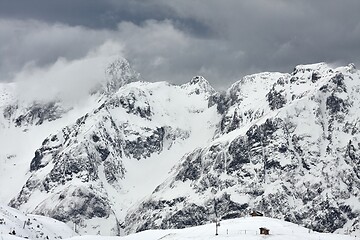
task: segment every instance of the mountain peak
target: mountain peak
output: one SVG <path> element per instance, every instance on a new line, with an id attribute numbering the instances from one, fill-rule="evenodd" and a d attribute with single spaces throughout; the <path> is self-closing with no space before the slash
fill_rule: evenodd
<path id="1" fill-rule="evenodd" d="M 202 76 L 194 76 L 188 83 L 181 85 L 181 88 L 189 90 L 189 95 L 194 94 L 194 93 L 198 95 L 202 93 L 206 94 L 207 98 L 217 92 L 214 89 L 206 79 Z"/>
<path id="2" fill-rule="evenodd" d="M 204 83 L 209 84 L 209 82 L 202 76 L 194 76 L 190 81 L 190 83 L 191 85 L 196 84 L 202 84 Z"/>
<path id="3" fill-rule="evenodd" d="M 305 64 L 297 65 L 294 69 L 294 71 L 290 74 L 295 75 L 298 73 L 314 72 L 325 73 L 331 70 L 331 68 L 328 64 L 324 62 L 320 62 L 320 63 L 309 64 Z"/>
<path id="4" fill-rule="evenodd" d="M 107 65 L 105 69 L 105 83 L 103 87 L 104 92 L 109 94 L 114 93 L 121 87 L 126 84 L 138 80 L 140 74 L 135 71 L 131 66 L 129 62 L 124 58 L 120 57 L 118 57 Z"/>
<path id="5" fill-rule="evenodd" d="M 346 67 L 348 71 L 348 72 L 353 73 L 354 73 L 358 70 L 357 69 L 354 63 L 350 63 L 350 65 L 349 63 L 347 67 Z"/>

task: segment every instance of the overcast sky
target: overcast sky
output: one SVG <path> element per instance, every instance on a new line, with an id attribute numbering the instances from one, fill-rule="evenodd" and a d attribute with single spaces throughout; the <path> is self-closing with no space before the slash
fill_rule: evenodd
<path id="1" fill-rule="evenodd" d="M 289 72 L 298 64 L 314 63 L 323 61 L 337 65 L 343 65 L 353 62 L 360 68 L 360 0 L 203 0 L 63 0 L 59 1 L 43 0 L 0 0 L 0 81 L 26 81 L 28 74 L 32 75 L 29 79 L 39 78 L 35 73 L 41 72 L 46 81 L 63 82 L 58 78 L 50 79 L 56 72 L 46 75 L 46 71 L 53 71 L 60 66 L 82 62 L 97 53 L 103 56 L 105 52 L 109 54 L 118 54 L 128 59 L 145 81 L 167 81 L 175 83 L 185 83 L 195 75 L 204 75 L 216 89 L 224 89 L 244 75 L 264 71 L 274 71 Z M 79 78 L 81 83 L 86 83 L 88 75 Z M 65 74 L 63 78 L 72 78 Z"/>

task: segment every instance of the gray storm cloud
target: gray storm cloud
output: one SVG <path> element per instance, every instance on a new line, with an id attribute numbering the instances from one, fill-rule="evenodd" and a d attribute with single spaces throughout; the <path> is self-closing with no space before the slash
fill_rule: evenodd
<path id="1" fill-rule="evenodd" d="M 240 1 L 230 0 L 219 1 L 213 0 L 180 0 L 168 1 L 164 0 L 142 1 L 79 1 L 75 3 L 64 1 L 51 5 L 46 0 L 36 0 L 41 8 L 36 8 L 28 3 L 18 12 L 16 1 L 5 1 L 0 10 L 0 81 L 17 81 L 22 75 L 22 81 L 26 81 L 29 67 L 44 72 L 55 69 L 61 59 L 64 69 L 69 64 L 80 63 L 107 42 L 122 46 L 122 55 L 129 60 L 136 70 L 140 72 L 144 80 L 153 81 L 167 81 L 175 83 L 187 82 L 193 75 L 202 74 L 217 88 L 223 89 L 246 74 L 264 71 L 291 71 L 294 66 L 298 64 L 324 61 L 329 63 L 346 64 L 353 62 L 359 66 L 360 44 L 360 20 L 358 13 L 360 2 L 356 0 L 321 0 L 317 1 L 251 0 Z M 46 81 L 56 81 L 61 89 L 61 81 L 51 73 Z M 37 76 L 30 76 L 27 81 L 33 81 Z M 85 82 L 77 76 L 73 81 Z"/>

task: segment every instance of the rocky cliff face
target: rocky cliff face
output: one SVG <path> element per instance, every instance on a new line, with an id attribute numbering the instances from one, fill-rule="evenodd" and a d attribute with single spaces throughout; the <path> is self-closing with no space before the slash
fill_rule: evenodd
<path id="1" fill-rule="evenodd" d="M 360 75 L 353 65 L 333 69 L 323 63 L 297 66 L 292 73 L 263 73 L 247 76 L 235 83 L 224 93 L 217 93 L 202 76 L 194 77 L 189 83 L 178 86 L 163 82 L 149 83 L 138 81 L 138 74 L 132 70 L 127 62 L 119 61 L 106 70 L 106 80 L 93 94 L 96 98 L 92 109 L 71 124 L 67 124 L 51 134 L 38 146 L 30 163 L 28 177 L 20 192 L 11 202 L 12 206 L 34 213 L 47 215 L 63 221 L 76 223 L 82 233 L 118 234 L 123 226 L 128 233 L 153 228 L 182 228 L 211 222 L 214 218 L 227 219 L 247 215 L 250 210 L 258 210 L 269 216 L 297 223 L 319 231 L 334 231 L 338 229 L 359 230 L 360 195 L 360 124 Z M 61 108 L 53 109 L 59 105 L 50 103 L 51 108 L 39 107 L 40 114 L 23 115 L 20 126 L 34 126 L 51 121 L 61 121 L 65 113 L 59 114 Z M 8 109 L 4 116 L 16 125 L 17 115 Z"/>

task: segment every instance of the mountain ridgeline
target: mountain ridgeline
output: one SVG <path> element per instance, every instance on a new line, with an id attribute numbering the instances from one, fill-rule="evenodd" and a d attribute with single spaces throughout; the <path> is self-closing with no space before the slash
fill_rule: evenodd
<path id="1" fill-rule="evenodd" d="M 76 106 L 64 107 L 60 101 L 23 106 L 18 102 L 1 106 L 0 128 L 26 128 L 25 133 L 31 134 L 32 130 L 48 124 L 64 125 L 48 135 L 33 153 L 33 157 L 28 160 L 28 176 L 20 191 L 10 202 L 10 206 L 32 213 L 45 215 L 69 223 L 76 223 L 80 233 L 121 234 L 153 229 L 182 228 L 209 223 L 216 219 L 227 219 L 245 216 L 252 210 L 263 212 L 265 216 L 277 218 L 296 223 L 320 232 L 349 231 L 360 232 L 360 74 L 353 64 L 344 67 L 332 68 L 324 63 L 297 66 L 292 73 L 260 73 L 247 76 L 235 83 L 225 92 L 219 93 L 201 76 L 194 77 L 190 82 L 179 86 L 163 82 L 152 83 L 139 81 L 139 76 L 123 58 L 109 65 L 105 82 L 91 94 L 91 109 L 71 123 L 65 121 L 67 115 L 76 115 Z"/>

